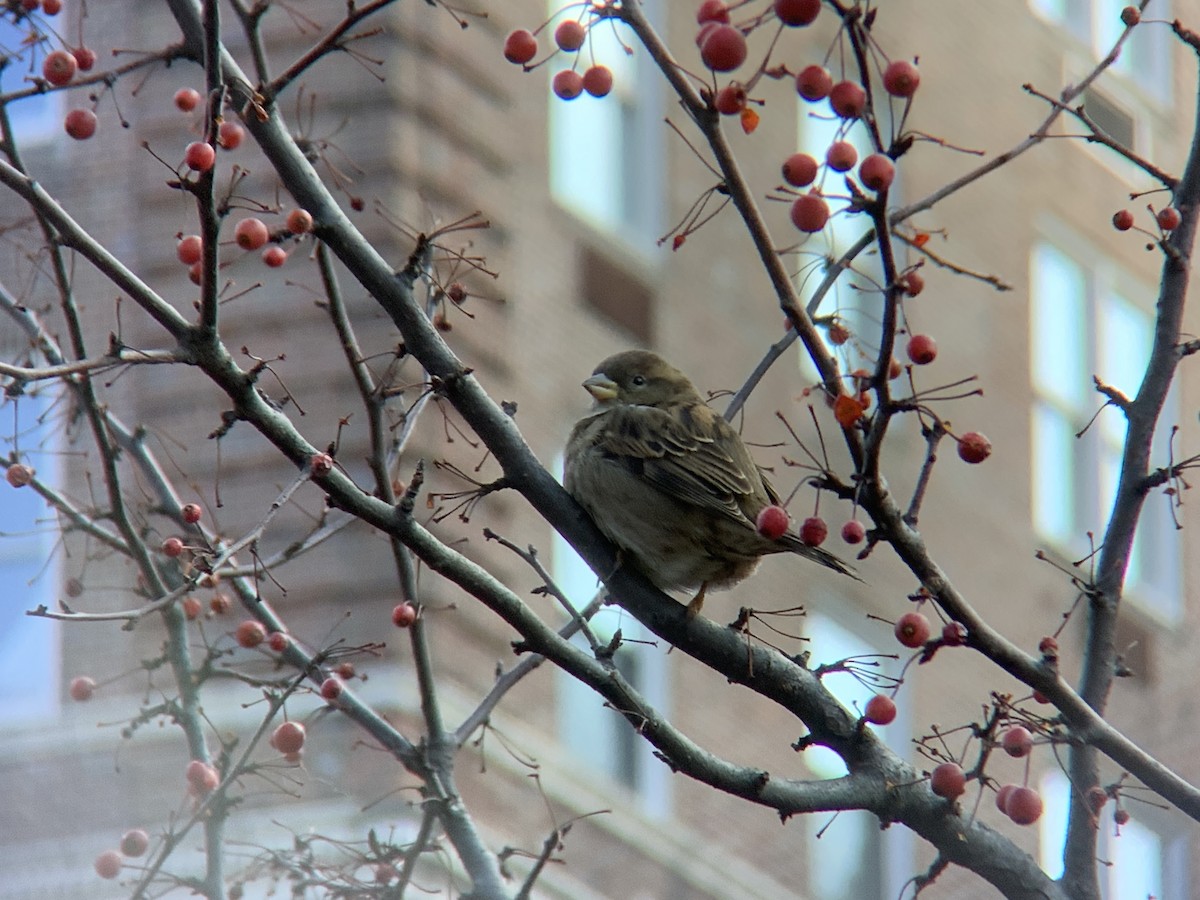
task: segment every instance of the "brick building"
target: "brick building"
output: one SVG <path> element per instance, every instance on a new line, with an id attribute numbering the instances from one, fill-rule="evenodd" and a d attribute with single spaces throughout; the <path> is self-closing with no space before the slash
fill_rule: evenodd
<path id="1" fill-rule="evenodd" d="M 673 252 L 657 243 L 715 178 L 662 123 L 683 119 L 644 51 L 628 56 L 599 28 L 593 50 L 617 75 L 613 96 L 562 103 L 547 95 L 556 62 L 525 75 L 498 50 L 509 29 L 542 22 L 543 3 L 493 4 L 464 31 L 440 8 L 401 3 L 381 17 L 386 30 L 361 46 L 380 66 L 336 55 L 315 67 L 300 100 L 294 90 L 280 101 L 328 177 L 349 176 L 345 197 L 366 200 L 357 224 L 400 267 L 413 234 L 480 210 L 491 226 L 467 236 L 488 272 L 450 269 L 472 292 L 463 314 L 450 307 L 448 341 L 495 397 L 517 401 L 519 426 L 542 461 L 556 466 L 570 424 L 587 405 L 578 384 L 606 354 L 631 345 L 654 347 L 689 373 L 702 391 L 737 389 L 781 331 L 781 313 L 734 211 L 721 213 Z M 938 409 L 958 427 L 986 430 L 996 449 L 986 466 L 938 465 L 920 526 L 963 594 L 1012 640 L 1031 649 L 1070 607 L 1076 593 L 1061 573 L 1033 557 L 1039 547 L 1066 561 L 1084 556 L 1083 534 L 1102 529 L 1120 435 L 1114 414 L 1073 442 L 1099 404 L 1086 387 L 1093 371 L 1132 393 L 1152 323 L 1160 255 L 1110 226 L 1111 213 L 1148 184 L 1133 167 L 1083 140 L 1050 140 L 918 217 L 939 256 L 1012 287 L 1010 291 L 926 264 L 926 290 L 908 312 L 939 340 L 938 384 L 977 374 L 985 394 Z M 554 827 L 581 815 L 536 889 L 543 897 L 887 898 L 933 861 L 928 845 L 863 813 L 789 820 L 672 774 L 620 718 L 565 675 L 545 666 L 521 683 L 497 710 L 481 745 L 466 747 L 458 765 L 461 793 L 493 850 L 512 845 L 536 854 Z M 107 623 L 59 627 L 21 612 L 56 600 L 68 578 L 83 584 L 76 609 L 127 609 L 131 575 L 84 540 L 40 569 L 54 543 L 39 536 L 0 544 L 6 724 L 0 731 L 0 864 L 7 897 L 125 896 L 92 873 L 91 860 L 131 826 L 156 830 L 182 809 L 186 749 L 175 728 L 142 725 L 122 739 L 131 716 L 157 699 L 141 666 L 163 642 L 156 618 L 127 633 Z M 1046 116 L 1046 104 L 1020 90 L 1024 82 L 1052 95 L 1087 72 L 1119 32 L 1111 5 L 1097 0 L 980 6 L 933 0 L 883 6 L 876 29 L 886 52 L 920 59 L 922 83 L 908 126 L 991 155 L 1018 145 Z M 133 99 L 124 80 L 116 90 L 127 130 L 104 95 L 96 139 L 68 146 L 59 133 L 62 94 L 11 106 L 30 171 L 135 272 L 186 313 L 195 292 L 174 257 L 174 235 L 195 230 L 194 210 L 140 143 L 172 162 L 194 134 L 169 99 L 179 86 L 203 87 L 194 64 L 155 69 Z M 1197 611 L 1185 599 L 1196 568 L 1185 549 L 1196 517 L 1185 504 L 1176 534 L 1163 502 L 1150 504 L 1123 617 L 1130 677 L 1113 697 L 1110 718 L 1176 771 L 1195 780 L 1197 715 L 1189 684 Z M 306 243 L 275 273 L 231 251 L 225 341 L 274 363 L 314 445 L 341 439 L 339 458 L 357 476 L 367 439 L 353 384 L 319 298 L 320 279 Z M 230 823 L 231 868 L 305 832 L 361 841 L 368 828 L 410 840 L 420 823 L 404 772 L 314 699 L 291 710 L 310 719 L 310 742 L 299 782 L 252 782 Z M 420 718 L 410 650 L 386 620 L 398 592 L 388 544 L 359 524 L 262 583 L 263 594 L 311 644 L 387 642 L 384 651 L 356 656 L 362 694 L 415 736 Z M 234 428 L 220 446 L 221 508 L 214 505 L 220 396 L 197 371 L 145 366 L 115 379 L 105 394 L 129 425 L 143 423 L 227 536 L 252 529 L 295 471 L 248 428 Z M 626 673 L 683 732 L 724 758 L 797 777 L 837 775 L 836 760 L 790 749 L 802 728 L 770 703 L 650 641 L 622 649 Z M 866 583 L 852 584 L 790 559 L 769 559 L 755 578 L 709 601 L 705 614 L 732 620 L 739 605 L 808 608 L 800 628 L 816 662 L 895 649 L 888 625 L 916 584 L 882 548 L 860 566 Z M 1163 26 L 1146 26 L 1084 101 L 1102 127 L 1171 171 L 1183 165 L 1189 138 L 1176 122 L 1196 91 L 1185 51 Z M 426 573 L 422 580 L 447 721 L 462 721 L 512 660 L 512 632 L 472 599 Z M 1104 840 L 1109 897 L 1193 895 L 1196 834 L 1176 813 L 1140 804 L 1120 841 Z M 449 516 L 439 530 L 524 595 L 540 583 L 533 571 L 480 537 L 486 525 L 520 545 L 534 544 L 576 603 L 588 600 L 595 580 L 518 496 L 500 493 L 480 504 L 467 524 Z M 899 751 L 934 722 L 949 728 L 973 718 L 991 691 L 1023 692 L 1015 681 L 965 654 L 910 674 L 888 742 Z M 766 80 L 760 129 L 729 137 L 759 198 L 777 186 L 781 153 L 825 147 L 831 126 L 783 86 Z M 777 409 L 801 427 L 808 421 L 800 393 L 813 379 L 794 349 L 770 371 L 746 410 L 745 433 L 790 491 Z M 94 48 L 160 48 L 176 38 L 165 4 L 117 0 L 85 21 L 84 36 Z M 151 322 L 113 304 L 113 289 L 81 269 L 78 283 L 99 348 L 112 330 L 131 348 L 164 346 Z M 898 205 L 917 200 L 978 164 L 978 157 L 920 142 L 899 166 Z M 1067 790 L 1048 753 L 1034 757 L 1049 810 L 1041 825 L 1020 833 L 984 800 L 979 814 L 1053 865 Z M 470 473 L 484 454 L 434 406 L 400 462 L 405 479 L 418 458 L 453 460 Z M 34 309 L 53 301 L 48 283 L 29 275 L 36 234 L 14 227 L 0 258 L 0 281 Z M 253 691 L 233 680 L 211 687 L 204 706 L 217 731 L 248 735 L 260 721 Z M 649 0 L 645 6 L 683 63 L 696 69 L 693 5 Z M 347 276 L 343 286 L 366 352 L 386 354 L 398 337 L 376 305 Z M 264 556 L 304 537 L 322 511 L 318 491 L 308 486 L 263 537 Z M 913 487 L 924 446 L 915 422 L 900 422 L 887 475 L 900 495 Z M 835 35 L 828 14 L 811 29 L 785 35 L 779 55 L 792 67 L 823 58 Z M 1176 448 L 1194 447 L 1196 374 L 1184 366 L 1166 424 L 1180 424 Z M 249 148 L 221 157 L 250 171 L 238 194 L 272 203 L 278 189 L 265 163 Z M 267 49 L 276 67 L 294 59 L 313 37 L 273 12 Z M 843 217 L 797 269 L 857 238 L 864 226 Z M 866 335 L 872 316 L 862 291 L 843 289 L 833 302 Z M 986 896 L 982 881 L 950 870 L 930 896 Z M 87 705 L 65 700 L 65 684 L 82 672 L 108 683 Z M 0 532 L 38 512 L 0 493 Z M 763 203 L 777 241 L 793 241 L 785 203 Z M 609 607 L 596 627 L 638 638 L 638 623 Z M 237 618 L 205 620 L 196 643 L 219 642 Z M 1068 672 L 1082 643 L 1078 616 L 1061 638 Z M 437 470 L 429 490 L 445 494 L 463 483 Z M 61 479 L 80 491 L 80 469 L 65 455 Z M 4 320 L 0 332 L 6 360 L 21 340 Z M 11 227 L 26 214 L 6 198 L 0 216 Z M 562 620 L 549 598 L 528 600 L 553 622 Z M 421 886 L 442 889 L 446 879 L 431 863 Z M 812 491 L 801 489 L 791 511 L 807 516 Z M 867 696 L 853 683 L 833 686 L 853 703 Z M 274 668 L 264 656 L 242 669 L 266 677 Z M 229 14 L 229 47 L 246 58 Z M 831 526 L 850 513 L 826 500 Z M 185 872 L 194 842 L 176 852 Z"/>

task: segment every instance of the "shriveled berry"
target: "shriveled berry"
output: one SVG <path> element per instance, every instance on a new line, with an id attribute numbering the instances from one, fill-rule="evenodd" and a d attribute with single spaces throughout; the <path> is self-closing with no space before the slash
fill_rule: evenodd
<path id="1" fill-rule="evenodd" d="M 945 645 L 950 646 L 961 646 L 965 644 L 968 636 L 968 631 L 965 625 L 960 622 L 954 621 L 950 621 L 943 626 L 942 633 L 942 640 Z"/>
<path id="2" fill-rule="evenodd" d="M 312 456 L 310 460 L 310 471 L 313 475 L 320 476 L 328 474 L 332 471 L 334 464 L 333 458 L 329 454 L 323 453 L 317 453 Z"/>
<path id="3" fill-rule="evenodd" d="M 1139 23 L 1141 14 L 1137 6 L 1127 6 L 1122 9 L 1120 16 L 1121 22 L 1129 28 Z"/>
<path id="4" fill-rule="evenodd" d="M 211 765 L 200 760 L 191 760 L 185 771 L 186 780 L 195 793 L 201 796 L 207 795 L 220 784 L 220 776 L 216 769 Z"/>

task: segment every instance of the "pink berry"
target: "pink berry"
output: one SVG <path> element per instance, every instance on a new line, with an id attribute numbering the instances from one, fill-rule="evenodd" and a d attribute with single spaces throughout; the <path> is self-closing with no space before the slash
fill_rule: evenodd
<path id="1" fill-rule="evenodd" d="M 298 753 L 303 747 L 306 735 L 304 724 L 288 721 L 280 724 L 274 731 L 270 739 L 271 746 L 281 753 L 286 754 Z"/>
<path id="2" fill-rule="evenodd" d="M 512 63 L 522 65 L 531 61 L 537 54 L 538 46 L 536 37 L 527 29 L 517 29 L 510 33 L 505 40 L 503 52 L 506 59 Z"/>
<path id="3" fill-rule="evenodd" d="M 193 596 L 189 595 L 182 602 L 182 609 L 187 620 L 192 621 L 198 619 L 202 611 L 202 605 L 199 599 Z"/>
<path id="4" fill-rule="evenodd" d="M 394 607 L 391 617 L 394 624 L 400 628 L 406 628 L 412 625 L 417 617 L 417 611 L 413 604 L 405 602 Z"/>
<path id="5" fill-rule="evenodd" d="M 189 762 L 185 772 L 186 780 L 195 793 L 202 796 L 206 795 L 216 788 L 220 782 L 220 776 L 213 766 L 202 761 L 193 759 Z"/>
<path id="6" fill-rule="evenodd" d="M 53 16 L 58 14 L 62 8 L 62 4 L 61 0 L 42 0 L 41 5 L 43 13 L 48 16 Z"/>
<path id="7" fill-rule="evenodd" d="M 829 96 L 833 87 L 832 78 L 828 70 L 821 66 L 813 64 L 806 67 L 799 72 L 796 79 L 796 90 L 801 97 L 810 102 L 816 102 Z"/>
<path id="8" fill-rule="evenodd" d="M 1127 209 L 1121 209 L 1114 214 L 1112 218 L 1112 223 L 1115 229 L 1119 231 L 1126 231 L 1132 228 L 1135 220 L 1133 214 Z"/>
<path id="9" fill-rule="evenodd" d="M 175 94 L 173 100 L 175 106 L 182 112 L 191 112 L 196 109 L 202 99 L 201 94 L 196 90 L 189 88 L 181 88 Z"/>
<path id="10" fill-rule="evenodd" d="M 858 157 L 857 151 L 853 144 L 847 141 L 837 141 L 830 145 L 826 153 L 826 161 L 829 166 L 836 171 L 841 172 L 849 171 L 856 164 Z"/>
<path id="11" fill-rule="evenodd" d="M 1005 811 L 1013 822 L 1021 826 L 1033 824 L 1040 818 L 1044 808 L 1043 800 L 1036 791 L 1028 787 L 1021 786 L 1014 789 L 1006 800 Z"/>
<path id="12" fill-rule="evenodd" d="M 84 702 L 91 699 L 94 693 L 96 686 L 95 680 L 87 676 L 77 676 L 70 682 L 68 691 L 71 698 L 78 702 Z"/>
<path id="13" fill-rule="evenodd" d="M 286 261 L 288 254 L 283 248 L 277 245 L 273 245 L 264 250 L 261 258 L 266 266 L 276 268 L 281 267 Z"/>
<path id="14" fill-rule="evenodd" d="M 776 540 L 783 536 L 787 531 L 789 523 L 789 515 L 782 506 L 772 504 L 763 508 L 756 517 L 756 528 L 759 534 L 769 540 Z"/>
<path id="15" fill-rule="evenodd" d="M 715 100 L 714 105 L 718 112 L 724 115 L 738 115 L 746 108 L 747 96 L 745 88 L 736 80 L 718 90 Z"/>
<path id="16" fill-rule="evenodd" d="M 815 233 L 821 231 L 828 221 L 830 213 L 828 206 L 823 198 L 814 192 L 800 196 L 791 206 L 791 219 L 794 225 L 800 230 L 807 233 Z"/>
<path id="17" fill-rule="evenodd" d="M 251 217 L 239 221 L 235 227 L 234 233 L 235 241 L 243 250 L 252 251 L 262 248 L 270 238 L 269 228 L 259 219 Z"/>
<path id="18" fill-rule="evenodd" d="M 714 71 L 725 72 L 735 70 L 744 63 L 748 50 L 744 35 L 737 29 L 729 25 L 717 25 L 705 39 L 701 47 L 701 58 L 705 65 Z"/>
<path id="19" fill-rule="evenodd" d="M 819 166 L 817 160 L 809 154 L 795 153 L 784 162 L 782 168 L 782 174 L 785 181 L 790 185 L 796 187 L 802 187 L 811 184 L 816 178 Z"/>
<path id="20" fill-rule="evenodd" d="M 291 638 L 285 633 L 276 631 L 269 634 L 267 641 L 268 646 L 273 652 L 282 653 L 291 645 Z"/>
<path id="21" fill-rule="evenodd" d="M 336 700 L 342 693 L 344 689 L 344 684 L 340 679 L 335 676 L 330 676 L 321 683 L 319 691 L 323 699 L 330 701 Z"/>
<path id="22" fill-rule="evenodd" d="M 26 486 L 32 482 L 35 473 L 33 469 L 21 463 L 16 463 L 9 466 L 6 472 L 6 479 L 10 486 L 17 488 Z"/>
<path id="23" fill-rule="evenodd" d="M 897 97 L 908 98 L 914 94 L 920 82 L 920 74 L 916 66 L 909 62 L 902 60 L 897 60 L 890 63 L 885 69 L 883 75 L 883 85 L 888 94 Z"/>
<path id="24" fill-rule="evenodd" d="M 601 65 L 593 65 L 584 72 L 582 78 L 583 89 L 591 96 L 598 98 L 606 97 L 611 91 L 613 84 L 613 76 L 611 71 L 608 67 Z"/>
<path id="25" fill-rule="evenodd" d="M 267 633 L 265 626 L 256 620 L 245 620 L 238 625 L 235 634 L 235 639 L 240 646 L 248 649 L 256 647 L 266 639 Z"/>
<path id="26" fill-rule="evenodd" d="M 1004 733 L 1001 739 L 1001 745 L 1008 755 L 1015 758 L 1021 758 L 1027 756 L 1031 751 L 1033 744 L 1032 734 L 1022 726 L 1014 726 Z"/>
<path id="27" fill-rule="evenodd" d="M 1020 786 L 1016 784 L 1009 783 L 1002 786 L 997 792 L 995 800 L 995 804 L 998 810 L 1007 814 L 1007 803 L 1013 792 Z"/>
<path id="28" fill-rule="evenodd" d="M 793 27 L 810 25 L 818 16 L 821 6 L 821 0 L 774 0 L 774 10 L 778 19 L 786 26 Z"/>
<path id="29" fill-rule="evenodd" d="M 1156 218 L 1159 225 L 1163 230 L 1168 231 L 1175 229 L 1181 224 L 1181 214 L 1176 208 L 1168 206 L 1158 212 Z"/>
<path id="30" fill-rule="evenodd" d="M 963 461 L 972 464 L 982 463 L 991 455 L 992 447 L 990 440 L 983 434 L 976 432 L 967 432 L 960 437 L 958 443 L 958 454 Z"/>
<path id="31" fill-rule="evenodd" d="M 178 537 L 173 536 L 164 540 L 161 546 L 162 553 L 169 558 L 176 558 L 180 556 L 184 549 L 183 541 Z"/>
<path id="32" fill-rule="evenodd" d="M 911 361 L 917 365 L 926 365 L 936 360 L 937 350 L 936 343 L 932 337 L 924 334 L 916 334 L 910 339 L 907 346 L 907 353 Z"/>
<path id="33" fill-rule="evenodd" d="M 942 635 L 942 640 L 945 645 L 950 646 L 960 646 L 965 645 L 968 635 L 968 629 L 960 622 L 952 621 L 947 623 L 943 626 Z"/>
<path id="34" fill-rule="evenodd" d="M 71 52 L 75 59 L 79 71 L 84 72 L 90 71 L 94 67 L 97 60 L 95 52 L 86 46 L 81 46 L 77 48 L 74 48 Z"/>
<path id="35" fill-rule="evenodd" d="M 184 521 L 189 524 L 195 524 L 202 518 L 202 509 L 198 504 L 192 503 L 187 503 L 181 509 L 181 516 Z"/>
<path id="36" fill-rule="evenodd" d="M 202 239 L 197 235 L 189 235 L 181 238 L 177 246 L 177 257 L 179 261 L 185 265 L 191 266 L 199 262 L 202 258 Z"/>
<path id="37" fill-rule="evenodd" d="M 1129 812 L 1123 808 L 1118 808 L 1114 811 L 1113 818 L 1116 825 L 1123 826 L 1129 822 L 1130 818 Z"/>
<path id="38" fill-rule="evenodd" d="M 825 522 L 821 517 L 813 516 L 805 519 L 801 525 L 799 535 L 801 542 L 809 546 L 819 546 L 826 540 L 828 529 Z"/>
<path id="39" fill-rule="evenodd" d="M 846 80 L 833 85 L 829 94 L 830 103 L 833 110 L 839 117 L 846 119 L 858 118 L 866 107 L 866 94 L 862 87 L 854 81 Z"/>
<path id="40" fill-rule="evenodd" d="M 191 169 L 198 172 L 205 172 L 211 169 L 215 162 L 215 152 L 211 145 L 202 141 L 189 143 L 185 150 L 185 163 Z"/>
<path id="41" fill-rule="evenodd" d="M 77 62 L 73 54 L 64 50 L 55 50 L 48 54 L 43 63 L 43 77 L 54 86 L 62 86 L 68 84 L 76 74 L 77 68 Z"/>
<path id="42" fill-rule="evenodd" d="M 121 853 L 130 857 L 138 857 L 144 854 L 149 846 L 149 836 L 143 829 L 131 829 L 123 835 L 120 846 Z"/>
<path id="43" fill-rule="evenodd" d="M 937 795 L 946 799 L 953 800 L 965 793 L 965 775 L 960 765 L 953 762 L 946 762 L 936 767 L 931 774 L 930 783 L 931 790 Z"/>
<path id="44" fill-rule="evenodd" d="M 554 39 L 560 49 L 567 52 L 575 52 L 581 48 L 586 38 L 586 30 L 582 24 L 575 20 L 568 20 L 561 23 L 555 30 Z"/>
<path id="45" fill-rule="evenodd" d="M 119 852 L 115 850 L 108 850 L 98 855 L 94 861 L 94 868 L 99 877 L 108 880 L 116 879 L 119 875 L 122 867 L 122 858 Z"/>
<path id="46" fill-rule="evenodd" d="M 329 474 L 332 471 L 334 464 L 333 458 L 328 454 L 324 453 L 317 453 L 311 457 L 309 465 L 311 473 L 316 476 L 321 476 Z"/>
<path id="47" fill-rule="evenodd" d="M 889 724 L 896 719 L 897 709 L 896 704 L 891 698 L 881 694 L 877 694 L 870 698 L 865 707 L 864 718 L 872 724 L 884 726 Z"/>
<path id="48" fill-rule="evenodd" d="M 225 120 L 218 126 L 217 142 L 224 150 L 235 150 L 242 144 L 245 134 L 244 128 L 236 122 Z"/>
<path id="49" fill-rule="evenodd" d="M 64 119 L 64 129 L 69 136 L 76 140 L 86 140 L 93 136 L 97 127 L 97 117 L 91 109 L 71 109 Z"/>
<path id="50" fill-rule="evenodd" d="M 552 80 L 552 89 L 556 96 L 564 100 L 572 100 L 580 96 L 583 90 L 583 77 L 573 70 L 564 70 L 555 74 Z"/>
<path id="51" fill-rule="evenodd" d="M 925 285 L 924 279 L 916 270 L 905 273 L 899 280 L 900 286 L 910 296 L 916 296 L 921 293 Z"/>
<path id="52" fill-rule="evenodd" d="M 844 524 L 841 530 L 841 537 L 845 543 L 853 545 L 861 543 L 865 538 L 865 528 L 861 522 L 856 519 L 851 519 Z"/>
<path id="53" fill-rule="evenodd" d="M 895 172 L 894 164 L 890 158 L 883 154 L 876 153 L 870 155 L 863 160 L 859 170 L 860 179 L 867 188 L 877 192 L 887 189 L 893 183 Z"/>
<path id="54" fill-rule="evenodd" d="M 313 218 L 311 214 L 303 209 L 293 209 L 289 213 L 285 221 L 285 226 L 288 231 L 294 235 L 304 234 L 312 231 L 313 227 Z"/>
<path id="55" fill-rule="evenodd" d="M 232 606 L 232 602 L 226 594 L 220 593 L 216 593 L 210 600 L 210 608 L 215 615 L 222 615 L 229 612 Z"/>
<path id="56" fill-rule="evenodd" d="M 928 619 L 922 614 L 918 612 L 908 612 L 901 616 L 895 623 L 894 632 L 897 639 L 903 646 L 915 649 L 923 646 L 930 638 L 932 630 Z"/>
<path id="57" fill-rule="evenodd" d="M 335 671 L 338 677 L 345 681 L 353 679 L 356 675 L 356 669 L 353 663 L 349 661 L 343 661 L 338 664 Z"/>
<path id="58" fill-rule="evenodd" d="M 730 20 L 729 11 L 723 0 L 703 0 L 697 12 L 697 24 L 702 25 L 708 22 L 714 22 L 722 24 L 728 24 Z"/>

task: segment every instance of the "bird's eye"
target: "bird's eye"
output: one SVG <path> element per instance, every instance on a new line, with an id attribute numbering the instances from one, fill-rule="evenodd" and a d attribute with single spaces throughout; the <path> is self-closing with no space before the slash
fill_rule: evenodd
<path id="1" fill-rule="evenodd" d="M 646 385 L 646 379 L 644 375 L 637 374 L 632 377 L 631 382 L 635 387 L 640 387 Z"/>

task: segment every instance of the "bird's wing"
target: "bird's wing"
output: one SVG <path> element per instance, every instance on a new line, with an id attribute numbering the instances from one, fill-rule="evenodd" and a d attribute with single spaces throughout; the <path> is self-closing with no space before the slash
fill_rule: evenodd
<path id="1" fill-rule="evenodd" d="M 665 493 L 683 502 L 746 520 L 743 504 L 748 498 L 761 497 L 760 506 L 769 502 L 767 492 L 757 468 L 741 440 L 729 424 L 706 404 L 680 404 L 668 409 L 633 405 L 616 408 L 609 413 L 599 444 L 602 451 L 625 462 L 632 471 Z"/>

